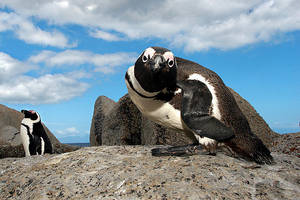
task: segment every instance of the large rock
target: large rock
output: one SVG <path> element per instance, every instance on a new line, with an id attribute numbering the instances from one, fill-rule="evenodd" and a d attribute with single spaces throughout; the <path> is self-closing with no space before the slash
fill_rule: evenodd
<path id="1" fill-rule="evenodd" d="M 123 145 L 127 144 L 132 145 L 136 145 L 141 144 L 141 121 L 142 117 L 140 112 L 138 111 L 136 107 L 131 101 L 127 95 L 121 98 L 104 121 L 103 122 L 104 131 L 102 133 L 102 140 L 104 145 Z"/>
<path id="2" fill-rule="evenodd" d="M 96 133 L 91 132 L 90 138 L 101 135 L 101 139 L 102 145 L 155 145 L 159 144 L 176 145 L 174 144 L 181 145 L 186 144 L 191 142 L 189 138 L 185 137 L 182 133 L 176 132 L 161 126 L 143 117 L 131 100 L 128 95 L 126 95 L 120 99 L 108 113 L 99 113 L 97 114 L 104 117 L 98 122 L 102 128 Z M 95 107 L 100 107 L 105 104 L 103 101 L 98 105 L 99 101 L 96 101 Z M 111 101 L 106 98 L 101 100 Z M 102 109 L 97 109 L 101 112 L 102 112 Z M 96 121 L 93 117 L 92 121 Z M 93 128 L 93 122 L 92 125 Z"/>
<path id="3" fill-rule="evenodd" d="M 102 144 L 102 143 L 103 121 L 108 114 L 109 114 L 111 110 L 115 105 L 116 103 L 112 100 L 104 96 L 101 96 L 97 98 L 97 99 L 94 106 L 94 111 L 91 125 L 90 132 L 90 145 L 93 146 L 98 146 Z"/>
<path id="4" fill-rule="evenodd" d="M 5 106 L 0 104 L 0 145 L 13 145 L 15 146 L 20 144 L 21 143 L 19 135 L 20 123 L 23 118 L 23 115 L 19 112 L 13 109 L 11 109 Z"/>
<path id="5" fill-rule="evenodd" d="M 262 117 L 256 111 L 250 104 L 250 103 L 243 98 L 231 88 L 229 88 L 229 89 L 233 95 L 239 107 L 247 119 L 249 123 L 251 129 L 253 133 L 257 135 L 269 148 L 272 147 L 272 143 L 274 139 L 278 137 L 279 135 L 271 130 L 271 129 Z"/>
<path id="6" fill-rule="evenodd" d="M 2 159 L 0 163 L 0 199 L 28 200 L 33 199 L 138 199 L 256 199 L 299 199 L 300 193 L 299 185 L 300 181 L 300 160 L 296 156 L 274 153 L 272 154 L 277 164 L 260 166 L 232 158 L 220 153 L 216 156 L 204 156 L 196 155 L 188 157 L 153 157 L 150 153 L 151 147 L 143 146 L 103 146 L 99 147 L 87 147 L 73 152 L 57 155 L 35 156 L 27 158 L 10 158 Z"/>
<path id="7" fill-rule="evenodd" d="M 24 117 L 22 113 L 10 108 L 0 104 L 0 117 L 1 115 L 0 122 L 0 158 L 11 157 L 21 157 L 25 156 L 24 150 L 20 138 L 20 133 L 19 131 L 22 119 Z M 76 147 L 60 143 L 56 137 L 51 133 L 47 127 L 43 124 L 47 134 L 53 146 L 54 153 L 60 153 L 72 151 L 79 149 Z"/>
<path id="8" fill-rule="evenodd" d="M 193 142 L 183 134 L 166 128 L 155 123 L 142 116 L 138 109 L 132 102 L 127 94 L 116 103 L 112 103 L 112 100 L 107 98 L 101 97 L 101 101 L 97 100 L 95 104 L 96 111 L 94 111 L 94 116 L 92 120 L 93 122 L 91 128 L 90 138 L 101 137 L 101 142 L 93 143 L 93 145 L 135 145 L 156 145 L 160 144 L 175 145 L 183 145 Z M 279 135 L 274 133 L 263 119 L 248 102 L 231 89 L 229 88 L 237 102 L 238 105 L 248 120 L 252 131 L 270 148 L 274 139 Z M 96 123 L 103 128 L 91 130 Z M 97 116 L 101 116 L 98 121 L 95 117 L 95 112 Z M 111 106 L 105 110 L 107 104 Z"/>

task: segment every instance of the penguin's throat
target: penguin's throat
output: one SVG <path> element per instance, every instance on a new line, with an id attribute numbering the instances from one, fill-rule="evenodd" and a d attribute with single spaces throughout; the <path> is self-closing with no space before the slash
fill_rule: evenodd
<path id="1" fill-rule="evenodd" d="M 150 93 L 160 93 L 165 87 L 165 85 L 158 76 L 148 76 L 144 75 L 146 76 L 137 76 L 136 78 L 138 82 L 143 89 L 144 90 Z"/>
<path id="2" fill-rule="evenodd" d="M 147 68 L 135 67 L 134 68 L 133 73 L 134 77 L 142 88 L 146 91 L 150 93 L 157 93 L 161 92 L 165 87 L 166 89 L 166 83 L 164 80 L 164 73 L 163 73 L 160 71 L 155 72 Z"/>
<path id="3" fill-rule="evenodd" d="M 159 91 L 150 91 L 150 92 L 145 89 L 145 83 L 140 84 L 141 80 L 140 82 L 136 77 L 134 73 L 134 68 L 133 66 L 129 68 L 126 74 L 125 78 L 128 84 L 127 87 L 128 87 L 136 93 L 142 97 L 147 98 L 153 98 L 161 92 Z"/>

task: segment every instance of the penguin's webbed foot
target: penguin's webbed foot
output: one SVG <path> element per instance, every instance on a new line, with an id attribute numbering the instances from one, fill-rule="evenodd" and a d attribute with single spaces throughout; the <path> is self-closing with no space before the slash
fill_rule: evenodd
<path id="1" fill-rule="evenodd" d="M 200 155 L 217 155 L 214 153 L 209 153 L 206 149 L 202 148 L 202 146 L 198 144 L 191 144 L 182 146 L 164 147 L 160 148 L 155 148 L 151 150 L 152 156 L 183 156 Z"/>

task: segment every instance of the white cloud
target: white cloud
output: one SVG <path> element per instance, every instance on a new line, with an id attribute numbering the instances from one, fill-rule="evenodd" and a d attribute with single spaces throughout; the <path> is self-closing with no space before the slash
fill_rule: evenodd
<path id="1" fill-rule="evenodd" d="M 38 27 L 34 26 L 32 22 L 29 20 L 21 16 L 14 13 L 12 13 L 0 12 L 0 32 L 2 31 L 6 31 L 10 30 L 13 31 L 20 40 L 24 40 L 26 43 L 33 44 L 37 44 L 49 46 L 53 46 L 62 48 L 67 47 L 71 47 L 75 45 L 76 44 L 70 44 L 68 43 L 68 39 L 61 33 L 55 30 L 51 32 L 49 32 L 42 30 Z"/>
<path id="2" fill-rule="evenodd" d="M 75 136 L 79 134 L 81 132 L 75 127 L 68 127 L 70 128 L 66 128 L 62 130 L 58 130 L 54 131 L 59 135 L 62 136 Z"/>
<path id="3" fill-rule="evenodd" d="M 67 127 L 63 127 L 60 129 L 53 130 L 55 135 L 61 142 L 66 143 L 79 143 L 88 142 L 89 140 L 89 131 L 85 130 L 79 129 L 78 128 L 73 126 L 71 127 L 65 126 Z"/>
<path id="4" fill-rule="evenodd" d="M 90 36 L 97 38 L 98 38 L 109 41 L 119 41 L 123 40 L 123 39 L 115 35 L 108 32 L 103 31 L 99 30 L 95 30 L 90 32 Z"/>
<path id="5" fill-rule="evenodd" d="M 29 60 L 30 61 L 34 63 L 44 63 L 49 66 L 54 66 L 71 65 L 75 65 L 77 66 L 82 64 L 86 62 L 87 58 L 90 58 L 92 55 L 92 53 L 75 50 L 68 50 L 58 53 L 53 51 L 49 51 L 45 50 L 38 54 L 30 57 Z"/>
<path id="6" fill-rule="evenodd" d="M 0 52 L 0 102 L 18 103 L 27 104 L 34 104 L 55 103 L 68 100 L 81 95 L 88 89 L 89 85 L 80 80 L 84 78 L 92 78 L 92 72 L 110 73 L 114 72 L 116 67 L 126 65 L 135 61 L 136 56 L 130 53 L 97 54 L 88 51 L 70 50 L 66 50 L 61 52 L 47 51 L 43 51 L 36 55 L 32 56 L 27 61 L 20 61 L 3 52 Z M 53 67 L 59 68 L 60 73 L 51 73 Z M 37 76 L 29 76 L 27 73 L 31 74 L 39 69 Z M 85 70 L 79 70 L 78 67 L 82 65 L 85 67 Z M 64 66 L 72 67 L 72 69 L 64 70 Z M 91 65 L 90 71 L 85 71 L 90 68 L 85 65 Z M 67 73 L 63 71 L 68 71 Z"/>
<path id="7" fill-rule="evenodd" d="M 36 78 L 28 76 L 17 76 L 11 81 L 0 84 L 0 102 L 5 102 L 27 104 L 55 103 L 67 100 L 80 95 L 87 90 L 89 84 L 84 83 L 72 78 L 67 75 L 61 74 L 47 74 Z"/>
<path id="8" fill-rule="evenodd" d="M 171 46 L 182 47 L 189 51 L 198 51 L 212 48 L 227 49 L 235 48 L 254 43 L 263 41 L 268 42 L 278 34 L 300 29 L 300 7 L 299 0 L 255 0 L 251 1 L 229 0 L 206 0 L 202 1 L 186 0 L 176 0 L 144 1 L 125 1 L 121 0 L 111 1 L 83 1 L 79 0 L 67 1 L 60 1 L 54 0 L 50 1 L 40 1 L 30 0 L 26 1 L 18 0 L 1 0 L 0 5 L 8 7 L 23 15 L 30 17 L 32 16 L 46 20 L 50 23 L 58 25 L 69 24 L 79 24 L 93 30 L 110 30 L 123 35 L 128 39 L 138 39 L 152 37 L 157 37 L 168 42 Z M 93 35 L 106 40 L 113 41 L 119 39 L 116 35 L 106 32 L 95 32 Z"/>
<path id="9" fill-rule="evenodd" d="M 36 64 L 41 63 L 46 63 L 44 64 L 51 67 L 60 66 L 78 66 L 84 64 L 89 64 L 94 66 L 96 72 L 109 73 L 114 73 L 115 67 L 119 66 L 126 65 L 135 61 L 137 56 L 132 53 L 124 53 L 102 54 L 96 54 L 88 51 L 70 50 L 64 50 L 66 51 L 59 52 L 47 51 L 43 51 L 40 53 L 29 58 L 29 61 Z"/>
<path id="10" fill-rule="evenodd" d="M 0 84 L 7 81 L 15 78 L 15 77 L 35 68 L 35 66 L 21 62 L 13 58 L 9 55 L 5 53 L 1 52 L 0 53 Z"/>
<path id="11" fill-rule="evenodd" d="M 25 73 L 37 68 L 34 66 L 29 64 L 25 64 L 18 60 L 13 58 L 7 54 L 0 52 L 0 102 L 19 103 L 25 104 L 29 103 L 30 104 L 53 103 L 71 99 L 72 98 L 80 95 L 87 90 L 89 84 L 82 82 L 78 80 L 89 75 L 87 73 L 80 71 L 77 72 L 75 71 L 68 73 L 62 74 L 48 74 L 42 75 L 38 77 L 34 77 L 25 75 Z"/>
<path id="12" fill-rule="evenodd" d="M 271 126 L 274 128 L 280 128 L 293 129 L 300 128 L 300 121 L 296 121 L 292 123 L 290 122 L 284 122 L 274 121 L 276 122 L 271 122 L 270 125 Z"/>

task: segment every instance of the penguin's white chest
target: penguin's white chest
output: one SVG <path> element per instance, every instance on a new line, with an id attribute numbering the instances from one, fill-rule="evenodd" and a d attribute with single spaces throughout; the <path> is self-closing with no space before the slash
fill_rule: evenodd
<path id="1" fill-rule="evenodd" d="M 134 68 L 133 66 L 129 68 L 127 73 L 130 78 L 131 83 L 135 89 L 135 91 L 133 90 L 127 80 L 126 79 L 126 83 L 130 97 L 133 102 L 144 116 L 148 117 L 151 120 L 157 123 L 170 128 L 179 130 L 183 130 L 183 126 L 180 113 L 180 110 L 175 109 L 172 105 L 167 102 L 162 101 L 154 99 L 155 98 L 147 98 L 140 95 L 141 94 L 148 97 L 154 96 L 158 93 L 150 93 L 145 91 L 139 84 L 134 75 Z"/>
<path id="2" fill-rule="evenodd" d="M 161 100 L 150 99 L 139 96 L 136 92 L 131 89 L 127 82 L 126 83 L 128 88 L 128 92 L 132 101 L 135 104 L 142 114 L 151 120 L 161 125 L 166 126 L 170 128 L 179 130 L 183 130 L 183 126 L 181 118 L 181 114 L 179 110 L 175 109 L 172 105 L 167 102 L 159 101 Z"/>
<path id="3" fill-rule="evenodd" d="M 29 134 L 32 134 L 33 130 L 33 124 L 32 120 L 28 119 L 29 118 L 25 118 L 20 122 L 23 124 L 27 125 L 29 128 Z"/>

